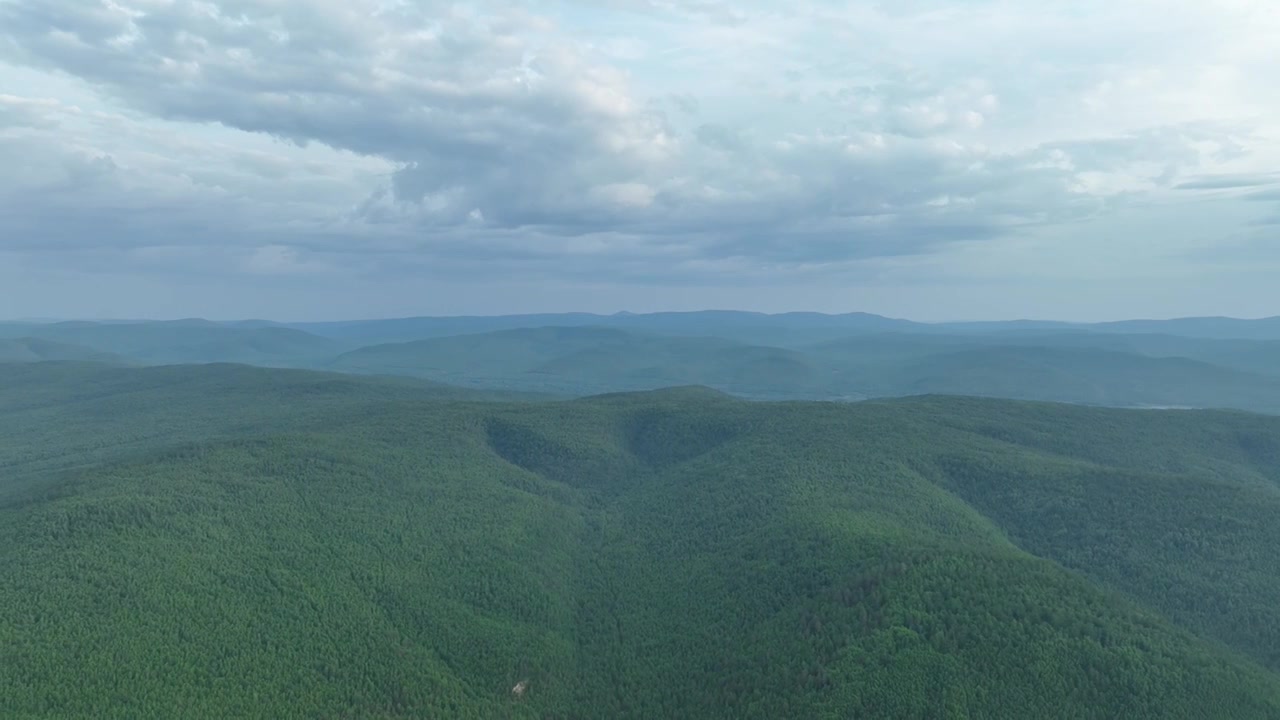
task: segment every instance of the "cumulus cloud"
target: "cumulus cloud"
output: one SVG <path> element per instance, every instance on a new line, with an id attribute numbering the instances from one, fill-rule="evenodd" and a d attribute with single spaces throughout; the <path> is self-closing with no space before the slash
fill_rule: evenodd
<path id="1" fill-rule="evenodd" d="M 489 216 L 517 224 L 538 216 L 574 210 L 580 192 L 608 182 L 624 182 L 666 155 L 671 142 L 658 118 L 644 111 L 628 92 L 624 75 L 612 68 L 589 64 L 565 43 L 539 43 L 546 24 L 514 10 L 483 17 L 440 3 L 411 6 L 363 2 L 87 4 L 74 0 L 9 5 L 3 19 L 21 58 L 82 76 L 138 109 L 169 119 L 219 123 L 245 131 L 266 133 L 302 144 L 314 142 L 390 160 L 398 165 L 393 186 L 399 200 L 414 202 L 456 193 L 442 220 L 457 220 L 479 204 L 491 205 Z"/>
<path id="2" fill-rule="evenodd" d="M 24 80 L 0 97 L 1 192 L 0 247 L 35 259 L 114 247 L 121 263 L 178 262 L 189 255 L 136 252 L 142 248 L 198 248 L 228 272 L 281 273 L 447 271 L 480 275 L 500 271 L 710 282 L 717 274 L 808 273 L 986 243 L 1014 242 L 1047 226 L 1096 221 L 1126 204 L 1148 203 L 1172 191 L 1257 190 L 1273 182 L 1275 105 L 1262 90 L 1280 59 L 1270 37 L 1280 30 L 1280 17 L 1253 2 L 1052 3 L 1034 8 L 1010 2 L 800 3 L 788 14 L 765 2 L 624 0 L 526 3 L 363 0 L 0 0 L 0 59 Z"/>

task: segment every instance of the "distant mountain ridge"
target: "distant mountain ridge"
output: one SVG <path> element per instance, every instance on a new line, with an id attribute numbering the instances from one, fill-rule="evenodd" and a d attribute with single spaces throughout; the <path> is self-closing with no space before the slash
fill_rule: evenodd
<path id="1" fill-rule="evenodd" d="M 84 361 L 114 364 L 127 364 L 126 360 L 120 356 L 81 345 L 66 343 L 31 337 L 0 339 L 0 363 L 22 363 L 56 361 Z"/>
<path id="2" fill-rule="evenodd" d="M 82 360 L 147 365 L 225 363 L 415 377 L 477 389 L 583 395 L 697 384 L 751 399 L 854 400 L 935 392 L 1121 406 L 1222 407 L 1280 413 L 1280 317 L 1251 320 L 1207 317 L 1086 324 L 1031 320 L 957 323 L 923 323 L 865 313 L 829 314 L 806 312 L 770 314 L 734 310 L 607 315 L 579 313 L 408 318 L 320 323 L 278 323 L 259 319 L 225 322 L 203 320 L 28 323 L 0 323 L 0 338 L 11 344 L 0 361 Z M 42 353 L 29 343 L 55 343 Z"/>
<path id="3" fill-rule="evenodd" d="M 1123 406 L 1225 407 L 1280 413 L 1280 373 L 1272 375 L 1177 355 L 1145 354 L 1122 335 L 1050 335 L 1037 341 L 995 336 L 890 333 L 861 335 L 797 350 L 740 343 L 721 338 L 656 335 L 603 326 L 517 329 L 363 347 L 337 357 L 327 368 L 347 372 L 406 375 L 468 386 L 582 394 L 697 384 L 745 397 L 760 399 L 857 399 L 938 393 Z"/>
<path id="4" fill-rule="evenodd" d="M 456 334 L 460 332 L 479 332 L 522 327 L 597 325 L 671 332 L 677 330 L 704 334 L 709 326 L 722 330 L 738 328 L 781 328 L 837 330 L 844 332 L 892 332 L 980 333 L 1037 330 L 1073 330 L 1114 333 L 1160 333 L 1210 339 L 1280 339 L 1280 316 L 1251 319 L 1223 317 L 1191 317 L 1162 320 L 1141 319 L 1092 323 L 1025 319 L 999 321 L 922 322 L 861 312 L 834 314 L 811 312 L 766 313 L 728 310 L 599 314 L 583 313 L 553 313 L 524 315 L 419 317 L 357 321 L 280 323 L 286 326 L 332 337 L 370 337 L 396 332 Z"/>
<path id="5" fill-rule="evenodd" d="M 364 347 L 339 356 L 328 367 L 337 370 L 409 375 L 460 384 L 486 383 L 522 389 L 555 391 L 576 388 L 575 394 L 659 388 L 676 385 L 703 385 L 754 397 L 822 394 L 816 370 L 802 353 L 781 348 L 745 345 L 723 338 L 671 336 L 639 333 L 612 327 L 582 326 L 566 327 L 521 328 Z"/>
<path id="6" fill-rule="evenodd" d="M 283 326 L 240 327 L 198 319 L 171 321 L 102 323 L 98 322 L 72 321 L 49 324 L 0 324 L 0 338 L 14 339 L 25 337 L 80 346 L 124 357 L 138 363 L 155 364 L 219 362 L 233 362 L 269 366 L 303 366 L 336 355 L 350 347 L 342 342 Z"/>
<path id="7" fill-rule="evenodd" d="M 602 326 L 653 330 L 704 333 L 707 329 L 778 328 L 838 330 L 844 332 L 888 332 L 993 333 L 1009 331 L 1077 330 L 1099 333 L 1156 333 L 1208 339 L 1280 339 L 1280 315 L 1249 319 L 1220 316 L 1196 316 L 1166 319 L 1137 319 L 1097 322 L 1082 322 L 1024 319 L 988 321 L 923 322 L 862 312 L 834 313 L 799 311 L 776 313 L 730 310 L 698 310 L 643 313 L 623 312 L 604 314 L 580 312 L 494 315 L 425 316 L 338 321 L 275 321 L 263 319 L 211 321 L 198 318 L 164 321 L 132 320 L 62 321 L 58 322 L 16 321 L 0 323 L 0 336 L 12 334 L 11 326 L 68 328 L 73 326 L 162 324 L 172 326 L 221 326 L 245 329 L 287 327 L 326 337 L 370 342 L 390 342 L 396 339 L 422 339 L 448 335 L 545 326 Z"/>

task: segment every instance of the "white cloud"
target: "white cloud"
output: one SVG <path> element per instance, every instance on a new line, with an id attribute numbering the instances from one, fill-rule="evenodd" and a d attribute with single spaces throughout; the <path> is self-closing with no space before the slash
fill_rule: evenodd
<path id="1" fill-rule="evenodd" d="M 551 278 L 616 277 L 619 281 L 720 284 L 724 272 L 765 280 L 799 273 L 836 280 L 852 268 L 912 256 L 953 257 L 955 275 L 989 254 L 1031 264 L 1020 243 L 1086 253 L 1128 248 L 1133 257 L 1155 257 L 1157 249 L 1132 237 L 1153 233 L 1178 246 L 1213 246 L 1272 216 L 1262 202 L 1240 211 L 1238 195 L 1269 192 L 1280 153 L 1280 96 L 1269 89 L 1280 60 L 1280 11 L 1270 2 L 1159 0 L 1015 3 L 1010 0 L 802 3 L 787 11 L 763 1 L 682 3 L 648 0 L 453 3 L 368 0 L 41 0 L 0 0 L 0 68 L 8 79 L 0 108 L 0 248 L 25 253 L 29 264 L 75 263 L 70 254 L 92 252 L 96 262 L 135 267 L 138 248 L 204 248 L 204 255 L 242 259 L 215 264 L 229 273 L 454 272 L 480 277 L 496 268 Z M 1218 198 L 1196 206 L 1212 220 L 1193 229 L 1139 210 L 1192 196 Z M 330 263 L 334 253 L 367 260 Z"/>

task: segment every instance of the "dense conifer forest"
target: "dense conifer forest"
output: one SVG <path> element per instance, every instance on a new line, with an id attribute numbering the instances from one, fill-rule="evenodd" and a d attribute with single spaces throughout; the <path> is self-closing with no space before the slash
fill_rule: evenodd
<path id="1" fill-rule="evenodd" d="M 478 394 L 426 383 L 225 365 L 130 368 L 44 362 L 0 367 L 0 714 L 7 718 L 991 718 L 1276 718 L 1280 709 L 1280 419 L 1234 412 L 1127 410 L 944 396 L 848 403 L 742 401 L 700 386 L 557 401 Z"/>

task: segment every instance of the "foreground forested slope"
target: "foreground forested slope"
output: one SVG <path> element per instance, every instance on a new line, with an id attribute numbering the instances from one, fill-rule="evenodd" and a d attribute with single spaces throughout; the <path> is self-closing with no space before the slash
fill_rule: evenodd
<path id="1" fill-rule="evenodd" d="M 34 363 L 0 370 L 0 717 L 383 717 L 387 718 L 840 717 L 1280 718 L 1280 558 L 1280 419 L 1232 413 L 1130 411 L 947 397 L 857 403 L 748 403 L 695 387 L 564 402 L 487 402 L 437 386 L 229 366 L 128 369 Z"/>

